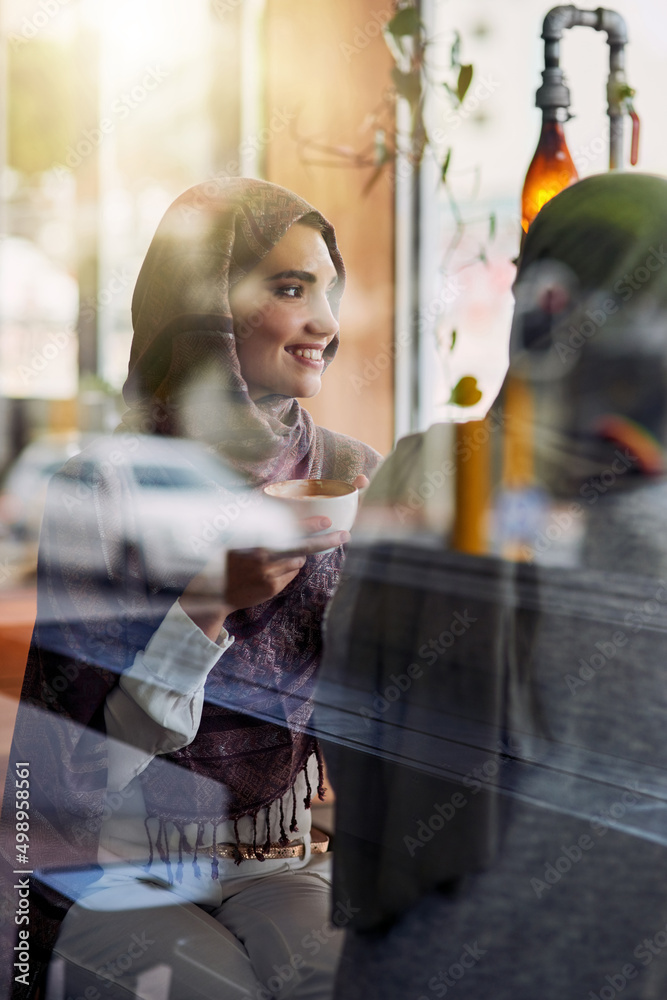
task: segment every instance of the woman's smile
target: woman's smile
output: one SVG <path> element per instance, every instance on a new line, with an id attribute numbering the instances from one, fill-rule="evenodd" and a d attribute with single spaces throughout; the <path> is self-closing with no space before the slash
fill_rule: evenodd
<path id="1" fill-rule="evenodd" d="M 314 370 L 322 370 L 324 366 L 323 355 L 326 344 L 317 347 L 307 345 L 291 345 L 285 348 L 285 351 L 299 362 L 307 364 Z"/>

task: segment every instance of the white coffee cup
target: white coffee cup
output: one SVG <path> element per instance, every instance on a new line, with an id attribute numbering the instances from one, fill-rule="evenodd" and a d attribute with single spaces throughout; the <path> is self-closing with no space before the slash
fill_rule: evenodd
<path id="1" fill-rule="evenodd" d="M 326 534 L 334 531 L 351 530 L 357 511 L 359 495 L 358 489 L 353 485 L 339 480 L 323 479 L 303 479 L 277 482 L 264 487 L 265 494 L 288 505 L 299 520 L 315 516 L 327 516 L 331 521 L 332 526 L 314 534 Z"/>

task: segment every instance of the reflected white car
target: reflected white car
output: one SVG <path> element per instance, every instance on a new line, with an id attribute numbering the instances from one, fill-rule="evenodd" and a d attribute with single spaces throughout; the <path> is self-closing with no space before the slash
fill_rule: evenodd
<path id="1" fill-rule="evenodd" d="M 46 434 L 24 448 L 6 473 L 0 494 L 0 530 L 2 534 L 27 543 L 36 542 L 39 535 L 48 485 L 53 475 L 60 470 L 67 461 L 81 452 L 82 448 L 96 439 L 97 435 L 83 435 L 76 432 Z"/>
<path id="2" fill-rule="evenodd" d="M 41 557 L 56 561 L 64 568 L 87 572 L 97 577 L 114 576 L 131 560 L 139 560 L 145 578 L 161 585 L 177 585 L 197 572 L 215 552 L 229 548 L 248 548 L 259 545 L 279 550 L 293 548 L 299 539 L 294 517 L 282 503 L 259 497 L 211 451 L 194 441 L 133 434 L 119 434 L 95 439 L 82 448 L 74 442 L 46 440 L 27 446 L 7 478 L 3 509 L 11 515 L 5 523 L 15 536 L 34 546 L 46 501 L 51 505 L 47 521 L 57 529 L 43 532 L 40 544 Z M 66 450 L 79 451 L 67 461 Z M 81 566 L 82 553 L 86 553 L 87 566 Z"/>

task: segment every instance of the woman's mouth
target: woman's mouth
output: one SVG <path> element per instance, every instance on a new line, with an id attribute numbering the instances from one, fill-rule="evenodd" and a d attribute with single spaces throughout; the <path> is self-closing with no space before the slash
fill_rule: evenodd
<path id="1" fill-rule="evenodd" d="M 313 368 L 319 369 L 323 364 L 323 348 L 318 348 L 285 347 L 285 351 L 299 362 Z"/>

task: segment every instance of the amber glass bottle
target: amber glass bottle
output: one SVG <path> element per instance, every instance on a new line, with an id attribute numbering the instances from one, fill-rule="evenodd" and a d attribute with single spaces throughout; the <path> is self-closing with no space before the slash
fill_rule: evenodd
<path id="1" fill-rule="evenodd" d="M 578 180 L 578 174 L 567 146 L 561 121 L 544 117 L 539 142 L 525 179 L 522 195 L 522 226 L 525 233 L 543 205 L 562 190 Z"/>

